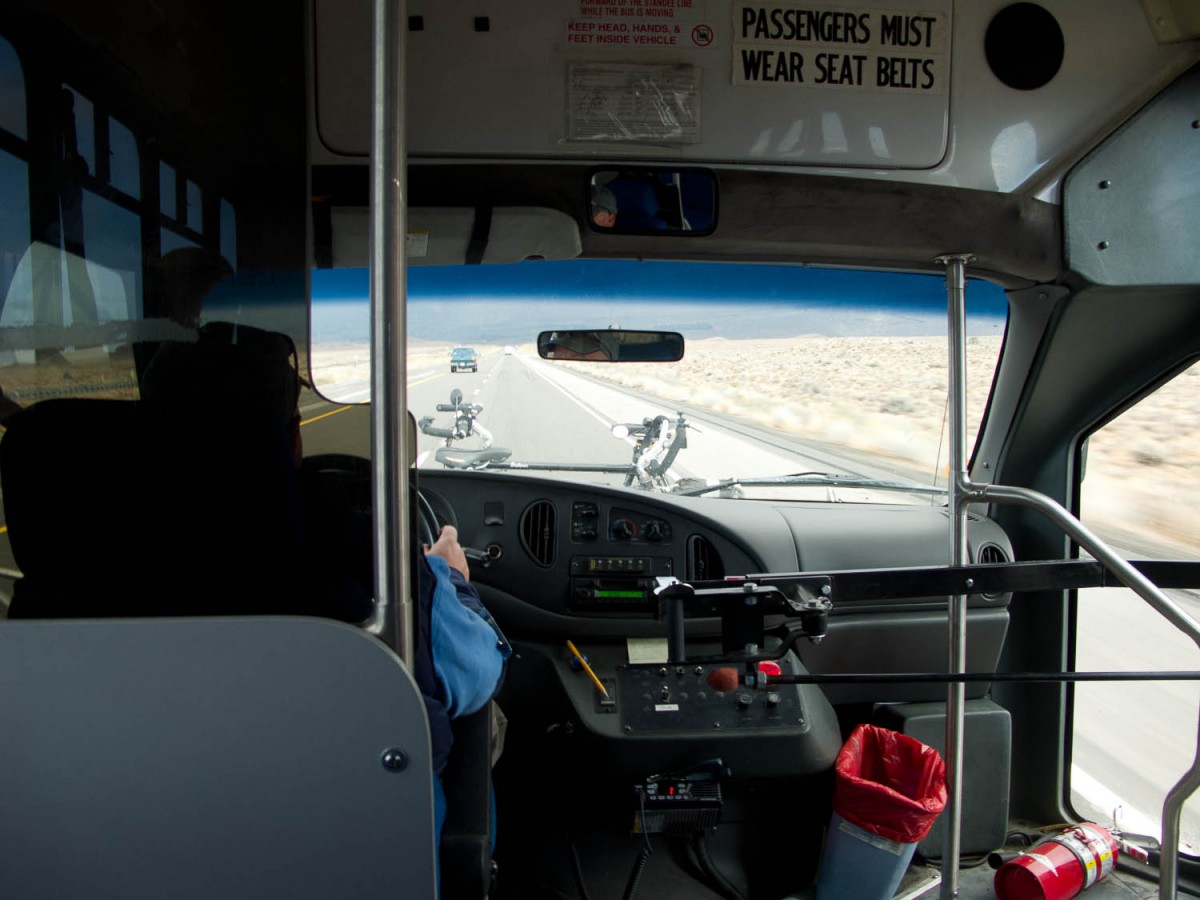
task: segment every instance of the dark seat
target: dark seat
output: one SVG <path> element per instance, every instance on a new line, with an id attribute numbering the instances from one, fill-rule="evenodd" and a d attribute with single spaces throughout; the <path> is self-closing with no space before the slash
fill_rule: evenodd
<path id="1" fill-rule="evenodd" d="M 440 847 L 441 897 L 445 900 L 480 900 L 490 894 L 496 873 L 491 844 L 492 822 L 492 783 L 491 779 L 492 713 L 491 703 L 476 712 L 453 721 L 454 743 L 442 780 L 447 806 Z"/>
<path id="2" fill-rule="evenodd" d="M 428 730 L 421 695 L 399 661 L 379 640 L 341 623 L 307 618 L 208 617 L 188 620 L 160 619 L 25 621 L 0 623 L 0 834 L 4 835 L 4 900 L 61 898 L 255 898 L 389 900 L 434 900 L 433 794 Z"/>
<path id="3" fill-rule="evenodd" d="M 371 598 L 354 589 L 362 580 L 361 572 L 339 573 L 327 548 L 306 548 L 300 482 L 322 484 L 319 514 L 327 519 L 346 502 L 310 471 L 295 472 L 290 435 L 259 417 L 227 418 L 218 425 L 192 410 L 131 401 L 63 399 L 39 402 L 9 419 L 0 447 L 0 480 L 13 555 L 23 577 L 15 583 L 9 619 L 38 619 L 240 615 L 307 615 L 357 622 L 367 618 Z M 486 898 L 492 879 L 491 840 L 490 719 L 487 707 L 454 723 L 455 740 L 443 781 L 448 806 L 441 853 L 443 898 Z"/>
<path id="4" fill-rule="evenodd" d="M 295 472 L 289 464 L 287 436 L 255 421 L 245 421 L 214 427 L 197 416 L 149 408 L 140 402 L 65 399 L 40 402 L 10 418 L 0 449 L 0 477 L 14 558 L 24 577 L 15 584 L 10 616 L 14 618 L 292 613 L 339 617 L 336 601 L 304 586 L 302 521 Z"/>

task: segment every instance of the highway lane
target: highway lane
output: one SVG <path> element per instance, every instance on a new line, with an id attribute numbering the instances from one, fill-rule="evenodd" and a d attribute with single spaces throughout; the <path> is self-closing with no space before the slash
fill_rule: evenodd
<path id="1" fill-rule="evenodd" d="M 466 401 L 483 405 L 478 421 L 493 433 L 495 445 L 512 450 L 511 461 L 542 464 L 564 462 L 625 466 L 632 460 L 632 439 L 616 439 L 610 431 L 615 423 L 639 423 L 645 418 L 661 414 L 674 419 L 680 406 L 589 378 L 574 371 L 528 356 L 491 354 L 482 358 L 479 373 L 426 372 L 410 377 L 409 403 L 416 416 L 434 415 L 434 424 L 448 428 L 453 416 L 436 412 L 437 404 L 448 404 L 451 389 L 461 389 Z M 854 472 L 873 477 L 895 478 L 895 474 L 850 458 L 833 458 L 827 449 L 736 422 L 729 417 L 688 409 L 688 442 L 671 469 L 671 478 L 713 479 L 752 475 L 776 475 L 802 471 Z M 436 465 L 432 456 L 443 440 L 420 434 L 418 441 L 418 461 L 421 466 Z M 566 473 L 563 477 L 606 483 L 623 483 L 622 474 Z M 829 499 L 828 488 L 791 489 L 788 497 Z M 481 446 L 479 441 L 464 440 L 455 445 L 464 449 Z"/>

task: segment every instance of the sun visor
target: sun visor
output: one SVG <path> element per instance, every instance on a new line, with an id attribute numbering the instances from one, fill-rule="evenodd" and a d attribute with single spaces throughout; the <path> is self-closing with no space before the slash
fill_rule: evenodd
<path id="1" fill-rule="evenodd" d="M 407 210 L 407 257 L 409 265 L 444 265 L 512 263 L 530 259 L 564 260 L 577 257 L 582 250 L 579 229 L 574 219 L 561 211 L 537 207 L 507 207 L 485 208 L 459 207 L 414 207 Z M 331 211 L 332 241 L 332 264 L 335 268 L 368 266 L 369 257 L 369 212 L 363 207 L 334 207 Z"/>

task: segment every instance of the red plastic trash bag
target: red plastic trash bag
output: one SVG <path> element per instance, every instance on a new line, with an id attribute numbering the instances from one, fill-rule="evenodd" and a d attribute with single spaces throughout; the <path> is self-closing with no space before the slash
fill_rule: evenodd
<path id="1" fill-rule="evenodd" d="M 840 751 L 835 764 L 836 778 L 833 801 L 834 811 L 848 821 L 874 835 L 905 844 L 915 844 L 924 839 L 947 801 L 945 764 L 937 750 L 906 735 L 877 726 L 862 723 L 855 729 Z"/>

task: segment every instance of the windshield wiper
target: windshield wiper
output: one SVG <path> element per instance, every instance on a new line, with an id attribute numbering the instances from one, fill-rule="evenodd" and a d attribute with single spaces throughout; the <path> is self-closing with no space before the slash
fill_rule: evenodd
<path id="1" fill-rule="evenodd" d="M 941 495 L 946 493 L 944 488 L 911 483 L 904 483 L 881 480 L 854 475 L 810 471 L 783 475 L 725 479 L 709 484 L 690 486 L 673 490 L 675 494 L 695 496 L 736 487 L 771 485 L 805 485 L 865 489 L 869 488 L 910 493 Z"/>

